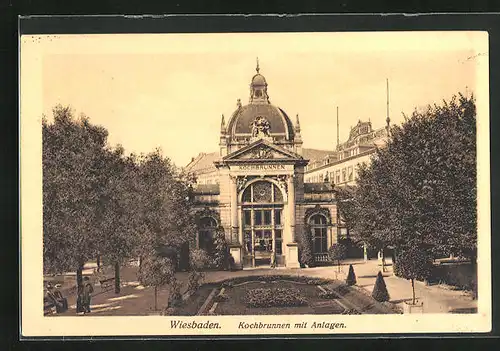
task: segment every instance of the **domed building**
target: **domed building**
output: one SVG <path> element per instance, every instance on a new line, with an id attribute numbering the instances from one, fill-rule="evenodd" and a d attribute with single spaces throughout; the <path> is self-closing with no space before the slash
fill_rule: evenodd
<path id="1" fill-rule="evenodd" d="M 314 253 L 326 255 L 328 247 L 336 240 L 336 209 L 331 184 L 327 183 L 304 185 L 304 169 L 308 162 L 304 154 L 320 153 L 323 157 L 329 152 L 317 150 L 303 150 L 298 114 L 294 124 L 285 110 L 271 103 L 268 92 L 268 84 L 257 65 L 255 74 L 251 79 L 248 105 L 238 100 L 236 109 L 226 123 L 223 115 L 221 123 L 219 153 L 201 154 L 185 168 L 197 177 L 198 184 L 195 190 L 195 198 L 198 208 L 196 217 L 199 228 L 197 246 L 210 252 L 214 250 L 214 236 L 216 231 L 222 227 L 236 265 L 240 267 L 273 266 L 299 267 L 299 242 L 307 224 L 313 231 L 312 248 Z"/>
<path id="2" fill-rule="evenodd" d="M 273 266 L 299 267 L 304 260 L 305 246 L 309 246 L 314 262 L 328 261 L 328 248 L 337 241 L 341 226 L 338 219 L 332 181 L 324 178 L 304 183 L 305 173 L 317 174 L 315 166 L 306 171 L 310 162 L 315 165 L 324 160 L 333 160 L 333 164 L 342 163 L 338 151 L 315 150 L 303 148 L 298 114 L 293 122 L 285 110 L 271 103 L 268 92 L 268 84 L 257 63 L 256 71 L 250 82 L 250 91 L 248 104 L 243 105 L 238 98 L 235 110 L 227 122 L 222 115 L 218 153 L 201 153 L 187 165 L 186 170 L 195 175 L 197 182 L 194 194 L 197 211 L 196 215 L 198 226 L 197 247 L 212 253 L 214 249 L 214 238 L 217 231 L 223 230 L 233 258 L 238 267 Z M 364 124 L 360 133 L 351 135 L 349 143 L 359 139 L 358 135 L 364 134 Z"/>

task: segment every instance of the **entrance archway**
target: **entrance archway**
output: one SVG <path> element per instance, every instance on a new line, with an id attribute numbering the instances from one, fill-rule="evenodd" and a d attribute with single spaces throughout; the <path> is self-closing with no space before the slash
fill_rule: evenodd
<path id="1" fill-rule="evenodd" d="M 244 261 L 253 267 L 261 265 L 266 265 L 268 266 L 272 263 L 274 255 L 274 262 L 280 262 L 283 251 L 282 245 L 283 235 L 283 216 L 284 198 L 281 189 L 273 182 L 263 179 L 249 184 L 244 190 L 241 199 L 242 222 L 243 232 L 243 249 Z"/>

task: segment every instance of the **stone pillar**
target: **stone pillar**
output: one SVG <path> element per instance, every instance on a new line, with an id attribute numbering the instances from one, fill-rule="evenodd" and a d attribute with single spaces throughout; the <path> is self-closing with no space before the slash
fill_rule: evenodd
<path id="1" fill-rule="evenodd" d="M 294 175 L 290 175 L 287 180 L 288 196 L 288 216 L 290 231 L 290 238 L 294 243 L 296 242 L 295 227 L 295 188 Z"/>
<path id="2" fill-rule="evenodd" d="M 231 243 L 237 243 L 239 234 L 238 229 L 239 225 L 238 222 L 237 187 L 237 178 L 231 175 L 230 194 L 230 206 L 231 228 Z"/>
<path id="3" fill-rule="evenodd" d="M 290 175 L 287 180 L 288 198 L 288 221 L 290 237 L 288 238 L 292 241 L 287 243 L 286 263 L 286 267 L 291 268 L 300 268 L 298 256 L 298 245 L 296 241 L 295 224 L 296 219 L 295 216 L 295 188 L 294 175 Z"/>
<path id="4" fill-rule="evenodd" d="M 363 254 L 364 262 L 367 262 L 368 260 L 367 250 L 367 246 L 366 243 L 363 243 Z"/>
<path id="5" fill-rule="evenodd" d="M 241 244 L 230 244 L 229 247 L 229 251 L 234 260 L 235 269 L 243 269 L 242 254 L 242 248 Z"/>

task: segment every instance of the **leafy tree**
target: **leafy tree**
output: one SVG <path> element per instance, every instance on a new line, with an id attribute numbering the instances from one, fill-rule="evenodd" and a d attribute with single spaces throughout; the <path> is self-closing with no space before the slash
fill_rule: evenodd
<path id="1" fill-rule="evenodd" d="M 414 283 L 415 279 L 420 280 L 424 280 L 428 278 L 431 272 L 433 266 L 431 253 L 425 247 L 413 246 L 408 246 L 399 248 L 396 255 L 398 264 L 395 267 L 395 274 L 400 277 L 411 280 L 412 290 L 412 302 L 414 305 L 416 301 L 415 294 L 415 287 Z"/>
<path id="2" fill-rule="evenodd" d="M 228 266 L 229 254 L 229 249 L 226 241 L 225 234 L 223 227 L 219 226 L 215 233 L 214 244 L 215 248 L 213 256 L 213 263 L 216 268 L 220 269 L 224 269 Z"/>
<path id="3" fill-rule="evenodd" d="M 347 246 L 340 242 L 336 243 L 333 243 L 328 252 L 329 258 L 333 261 L 337 261 L 338 270 L 340 273 L 340 261 L 346 258 L 347 254 Z"/>
<path id="4" fill-rule="evenodd" d="M 201 280 L 204 278 L 204 273 L 202 273 L 203 269 L 207 266 L 209 262 L 209 258 L 205 251 L 200 249 L 195 249 L 190 252 L 190 266 L 191 270 L 188 277 L 188 290 L 194 292 L 197 290 L 200 285 Z"/>
<path id="5" fill-rule="evenodd" d="M 192 211 L 192 205 L 189 193 L 189 185 L 185 175 L 178 171 L 171 163 L 169 159 L 162 156 L 160 149 L 148 154 L 140 156 L 138 162 L 138 177 L 139 197 L 135 200 L 140 204 L 139 215 L 139 227 L 135 251 L 139 257 L 143 258 L 160 247 L 168 247 L 175 248 L 178 252 L 185 242 L 193 245 L 196 231 Z"/>
<path id="6" fill-rule="evenodd" d="M 172 284 L 175 279 L 174 263 L 169 259 L 152 253 L 146 256 L 143 260 L 139 276 L 140 283 L 146 286 L 154 286 L 154 310 L 158 309 L 157 299 L 158 288 L 159 288 L 167 284 Z"/>
<path id="7" fill-rule="evenodd" d="M 363 164 L 358 168 L 357 186 L 347 190 L 337 190 L 337 195 L 340 200 L 350 200 L 338 202 L 339 209 L 348 224 L 364 242 L 375 248 L 382 249 L 388 245 L 396 249 L 410 244 L 419 246 L 425 243 L 434 257 L 452 254 L 470 258 L 474 264 L 476 257 L 477 236 L 476 199 L 476 111 L 474 97 L 459 95 L 449 101 L 445 101 L 440 105 L 429 106 L 424 110 L 415 112 L 400 126 L 392 126 L 391 137 L 385 148 L 379 149 L 369 165 Z"/>
<path id="8" fill-rule="evenodd" d="M 58 273 L 77 270 L 77 285 L 82 287 L 82 273 L 83 265 L 90 259 L 96 257 L 98 250 L 98 232 L 96 224 L 99 220 L 99 201 L 104 181 L 103 167 L 108 132 L 100 126 L 92 125 L 87 117 L 75 118 L 71 108 L 58 105 L 53 110 L 53 121 L 49 122 L 45 117 L 42 122 L 42 136 L 43 142 L 42 155 L 43 177 L 43 243 L 44 273 Z"/>
<path id="9" fill-rule="evenodd" d="M 352 264 L 349 265 L 349 271 L 346 280 L 346 284 L 350 286 L 355 285 L 357 281 L 356 282 L 356 277 Z"/>
<path id="10" fill-rule="evenodd" d="M 120 268 L 126 259 L 132 256 L 136 243 L 137 232 L 140 228 L 140 204 L 136 201 L 139 196 L 139 190 L 137 186 L 137 167 L 134 156 L 124 157 L 122 147 L 118 146 L 115 150 L 108 150 L 103 168 L 105 175 L 105 182 L 100 201 L 99 222 L 102 235 L 99 237 L 99 241 L 100 252 L 106 255 L 107 260 L 113 264 L 115 273 L 115 293 L 120 293 Z"/>
<path id="11" fill-rule="evenodd" d="M 372 292 L 372 296 L 376 301 L 383 302 L 388 301 L 390 300 L 390 296 L 387 289 L 382 273 L 379 271 L 377 275 L 376 281 Z"/>

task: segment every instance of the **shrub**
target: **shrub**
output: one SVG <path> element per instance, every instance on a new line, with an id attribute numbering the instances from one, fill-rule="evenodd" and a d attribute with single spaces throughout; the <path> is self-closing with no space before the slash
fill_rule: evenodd
<path id="1" fill-rule="evenodd" d="M 344 310 L 341 314 L 346 315 L 360 315 L 361 313 L 355 309 L 348 309 Z"/>
<path id="2" fill-rule="evenodd" d="M 221 270 L 226 268 L 228 264 L 229 254 L 229 249 L 226 241 L 224 229 L 220 226 L 215 233 L 214 244 L 215 248 L 213 256 L 212 263 L 214 267 Z"/>
<path id="3" fill-rule="evenodd" d="M 233 256 L 229 253 L 228 261 L 229 269 L 232 271 L 236 269 L 235 264 L 235 260 Z"/>
<path id="4" fill-rule="evenodd" d="M 209 263 L 209 259 L 208 255 L 205 250 L 199 249 L 195 249 L 191 251 L 190 252 L 190 265 L 192 270 L 198 270 L 196 271 L 202 270 L 207 267 L 208 263 Z"/>
<path id="5" fill-rule="evenodd" d="M 310 227 L 306 226 L 304 230 L 298 233 L 297 238 L 298 243 L 299 247 L 299 261 L 301 265 L 305 265 L 311 267 L 313 267 L 315 263 L 312 247 L 312 240 Z"/>
<path id="6" fill-rule="evenodd" d="M 379 270 L 376 280 L 374 288 L 372 294 L 372 296 L 376 301 L 381 302 L 389 301 L 390 297 L 382 274 Z"/>
<path id="7" fill-rule="evenodd" d="M 189 273 L 188 280 L 188 291 L 193 292 L 195 292 L 199 288 L 201 284 L 200 283 L 203 278 L 204 278 L 204 274 L 200 272 L 196 271 L 192 271 Z"/>
<path id="8" fill-rule="evenodd" d="M 356 278 L 352 264 L 349 265 L 349 270 L 348 275 L 346 279 L 346 284 L 349 286 L 355 285 L 357 281 Z"/>
<path id="9" fill-rule="evenodd" d="M 298 289 L 288 288 L 259 288 L 246 291 L 245 302 L 249 307 L 284 307 L 299 306 L 307 304 L 307 300 L 303 297 Z"/>
<path id="10" fill-rule="evenodd" d="M 328 283 L 328 281 L 321 279 L 317 278 L 319 279 L 310 279 L 306 281 L 306 284 L 311 285 L 323 285 Z"/>
<path id="11" fill-rule="evenodd" d="M 180 285 L 177 280 L 174 279 L 171 284 L 171 288 L 169 296 L 168 306 L 169 308 L 173 307 L 177 307 L 181 305 L 182 303 L 182 296 L 180 292 Z"/>
<path id="12" fill-rule="evenodd" d="M 328 252 L 329 258 L 333 261 L 337 261 L 337 263 L 339 271 L 340 271 L 340 261 L 346 258 L 347 254 L 347 246 L 344 244 L 340 242 L 336 243 L 334 243 L 330 248 Z"/>
<path id="13" fill-rule="evenodd" d="M 323 299 L 332 299 L 337 298 L 337 295 L 333 292 L 328 290 L 325 292 L 320 292 L 318 296 Z"/>

